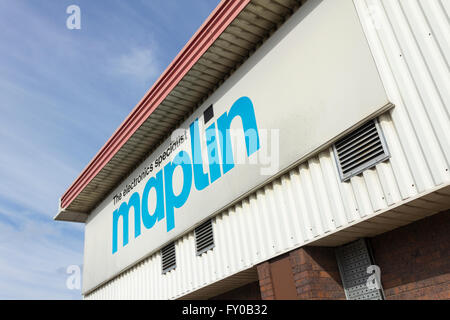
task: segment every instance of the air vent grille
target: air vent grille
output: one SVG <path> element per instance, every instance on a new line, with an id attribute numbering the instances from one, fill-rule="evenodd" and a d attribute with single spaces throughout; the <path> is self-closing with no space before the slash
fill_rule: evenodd
<path id="1" fill-rule="evenodd" d="M 161 249 L 162 263 L 162 273 L 164 274 L 176 268 L 176 261 L 175 244 L 173 241 L 172 243 Z"/>
<path id="2" fill-rule="evenodd" d="M 212 224 L 211 220 L 209 220 L 207 221 L 196 228 L 195 229 L 196 252 L 198 256 L 206 252 L 211 249 L 215 247 L 213 233 Z"/>
<path id="3" fill-rule="evenodd" d="M 340 175 L 343 182 L 362 172 L 389 158 L 390 156 L 380 127 L 377 120 L 371 120 L 347 135 L 335 143 L 333 147 Z"/>

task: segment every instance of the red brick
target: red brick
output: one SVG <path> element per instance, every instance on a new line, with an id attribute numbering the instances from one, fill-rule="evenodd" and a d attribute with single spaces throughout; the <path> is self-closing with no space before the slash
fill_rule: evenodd
<path id="1" fill-rule="evenodd" d="M 338 269 L 333 248 L 305 247 L 290 252 L 288 257 L 295 287 L 297 292 L 298 299 L 345 299 L 345 295 L 341 283 Z M 276 299 L 274 292 L 270 272 L 270 260 L 258 266 L 258 271 L 259 281 L 262 299 Z"/>
<path id="2" fill-rule="evenodd" d="M 345 294 L 341 282 L 333 248 L 313 247 L 304 247 L 291 252 L 290 257 L 296 286 L 299 299 L 345 299 Z M 300 262 L 300 266 L 297 264 Z"/>

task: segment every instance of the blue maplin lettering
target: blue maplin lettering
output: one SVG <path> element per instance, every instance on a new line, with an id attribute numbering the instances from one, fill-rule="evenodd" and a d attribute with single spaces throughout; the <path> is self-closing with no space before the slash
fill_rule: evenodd
<path id="1" fill-rule="evenodd" d="M 202 157 L 201 148 L 200 135 L 198 125 L 198 119 L 196 119 L 190 126 L 191 147 L 193 163 L 194 180 L 195 186 L 197 190 L 202 190 L 206 188 L 209 184 L 209 180 L 208 173 L 203 172 L 203 161 Z"/>
<path id="2" fill-rule="evenodd" d="M 147 182 L 143 192 L 142 199 L 142 219 L 145 227 L 148 229 L 152 228 L 156 222 L 162 220 L 164 217 L 164 187 L 163 183 L 162 170 L 160 170 L 155 177 L 151 177 Z M 156 199 L 163 199 L 160 201 L 156 201 L 156 205 L 155 210 L 152 215 L 148 212 L 148 204 L 149 194 L 153 187 L 156 192 Z"/>
<path id="3" fill-rule="evenodd" d="M 250 99 L 246 97 L 242 97 L 234 103 L 229 112 L 220 116 L 217 122 L 218 126 L 221 149 L 223 174 L 224 174 L 234 168 L 234 159 L 232 149 L 230 133 L 230 126 L 232 121 L 236 116 L 240 116 L 243 126 L 247 152 L 247 156 L 250 156 L 260 148 L 259 134 L 258 133 L 256 120 L 253 105 Z"/>
<path id="4" fill-rule="evenodd" d="M 118 210 L 113 211 L 113 246 L 112 250 L 114 254 L 117 250 L 117 245 L 118 221 L 120 217 L 122 217 L 123 227 L 123 246 L 126 246 L 128 244 L 129 222 L 129 212 L 131 207 L 135 208 L 134 209 L 135 227 L 135 238 L 139 236 L 141 232 L 140 217 L 140 208 L 141 206 L 139 194 L 136 191 L 130 198 L 128 203 L 126 202 L 122 202 Z"/>
<path id="5" fill-rule="evenodd" d="M 166 205 L 166 215 L 167 233 L 175 227 L 174 212 L 174 208 L 181 208 L 187 200 L 189 196 L 191 190 L 192 180 L 192 167 L 189 156 L 185 151 L 180 151 L 172 162 L 168 164 L 164 167 L 164 178 L 166 185 L 165 189 Z M 175 195 L 173 189 L 173 172 L 177 166 L 181 166 L 183 174 L 183 186 L 181 191 L 179 195 Z"/>
<path id="6" fill-rule="evenodd" d="M 215 123 L 211 124 L 206 130 L 206 134 L 207 152 L 209 165 L 211 185 L 215 181 L 221 177 L 220 162 L 219 150 L 217 142 L 216 128 Z"/>
<path id="7" fill-rule="evenodd" d="M 141 198 L 137 192 L 133 193 L 128 202 L 122 202 L 119 208 L 112 213 L 112 254 L 116 253 L 118 249 L 118 226 L 120 217 L 122 217 L 123 234 L 123 247 L 129 243 L 129 217 L 130 209 L 133 208 L 134 218 L 134 237 L 137 238 L 141 233 L 141 218 L 145 228 L 150 229 L 158 222 L 166 218 L 166 227 L 167 233 L 175 228 L 175 209 L 181 208 L 188 200 L 192 187 L 192 179 L 196 189 L 200 191 L 206 188 L 215 181 L 235 167 L 231 142 L 230 131 L 231 122 L 237 117 L 241 118 L 245 139 L 247 157 L 251 155 L 260 149 L 260 141 L 254 109 L 252 102 L 248 97 L 242 97 L 233 104 L 228 113 L 226 112 L 217 119 L 217 130 L 215 121 L 205 130 L 209 172 L 204 172 L 203 160 L 201 154 L 201 143 L 197 118 L 190 126 L 191 146 L 191 155 L 185 151 L 180 151 L 175 157 L 173 161 L 166 164 L 163 168 L 147 181 Z M 173 176 L 177 166 L 181 167 L 183 178 L 181 192 L 176 196 L 173 187 Z M 156 205 L 154 212 L 150 213 L 148 208 L 150 201 L 155 201 Z M 157 197 L 150 199 L 150 193 L 153 188 Z M 222 173 L 220 168 L 222 165 Z"/>

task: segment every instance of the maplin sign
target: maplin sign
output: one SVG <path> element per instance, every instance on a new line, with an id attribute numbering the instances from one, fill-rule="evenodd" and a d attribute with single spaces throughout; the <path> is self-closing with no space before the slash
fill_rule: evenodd
<path id="1" fill-rule="evenodd" d="M 89 291 L 188 232 L 204 221 L 221 212 L 277 176 L 308 158 L 313 153 L 330 146 L 333 140 L 359 123 L 385 110 L 390 106 L 353 4 L 352 0 L 330 1 L 310 0 L 295 13 L 200 106 L 122 183 L 91 212 L 86 223 L 83 292 Z M 207 112 L 210 105 L 214 106 L 213 115 Z M 271 172 L 261 172 L 269 167 Z"/>
<path id="2" fill-rule="evenodd" d="M 112 254 L 116 253 L 118 249 L 118 228 L 119 218 L 122 217 L 123 247 L 129 243 L 129 209 L 134 208 L 134 238 L 140 237 L 143 224 L 146 229 L 151 229 L 156 223 L 165 219 L 167 233 L 175 227 L 175 209 L 183 206 L 189 198 L 193 182 L 196 189 L 200 191 L 206 188 L 220 177 L 233 169 L 235 165 L 231 141 L 230 126 L 234 118 L 240 117 L 244 132 L 247 156 L 251 155 L 260 149 L 260 142 L 255 113 L 252 101 L 247 97 L 242 97 L 235 102 L 229 111 L 224 113 L 218 118 L 216 127 L 216 121 L 209 125 L 202 136 L 206 138 L 209 172 L 204 172 L 198 118 L 189 125 L 191 144 L 191 152 L 179 151 L 174 160 L 168 163 L 154 176 L 148 180 L 141 195 L 138 191 L 132 194 L 128 201 L 123 201 L 118 209 L 113 211 L 112 240 Z M 175 195 L 173 184 L 175 169 L 179 166 L 182 171 L 182 191 Z M 149 201 L 156 203 L 154 210 L 149 211 Z M 148 197 L 153 188 L 156 192 L 154 198 Z M 174 148 L 168 148 L 165 155 L 169 156 Z M 148 169 L 153 171 L 153 165 Z"/>

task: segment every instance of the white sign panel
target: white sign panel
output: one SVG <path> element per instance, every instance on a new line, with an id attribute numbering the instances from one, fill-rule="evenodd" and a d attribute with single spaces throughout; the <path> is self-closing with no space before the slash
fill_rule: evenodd
<path id="1" fill-rule="evenodd" d="M 346 130 L 377 112 L 389 103 L 351 0 L 308 1 L 190 117 L 111 194 L 91 214 L 86 224 L 83 292 L 89 291 L 200 223 L 298 161 L 327 143 Z"/>

